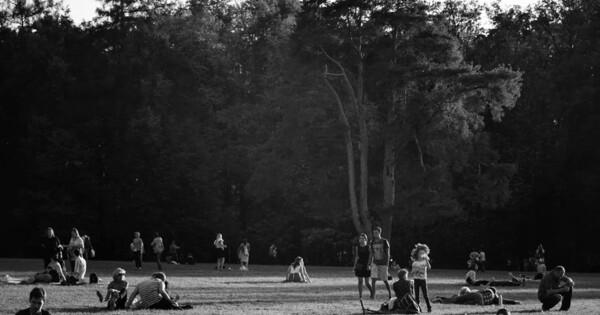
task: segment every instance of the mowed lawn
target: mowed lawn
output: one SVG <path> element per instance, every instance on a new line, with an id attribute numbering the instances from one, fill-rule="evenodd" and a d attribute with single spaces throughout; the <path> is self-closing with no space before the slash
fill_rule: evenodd
<path id="1" fill-rule="evenodd" d="M 233 265 L 233 270 L 217 272 L 211 264 L 181 265 L 164 265 L 172 293 L 181 295 L 180 303 L 193 304 L 194 309 L 185 311 L 119 311 L 109 312 L 104 309 L 105 305 L 98 302 L 95 291 L 104 291 L 113 269 L 120 266 L 128 271 L 127 278 L 131 287 L 148 277 L 155 269 L 155 264 L 146 262 L 142 271 L 132 270 L 132 262 L 102 261 L 88 261 L 88 272 L 96 272 L 102 280 L 101 284 L 75 286 L 43 285 L 48 295 L 46 308 L 54 314 L 83 314 L 96 313 L 119 314 L 271 314 L 362 314 L 358 298 L 355 279 L 351 268 L 306 266 L 313 282 L 309 284 L 282 283 L 287 266 L 251 266 L 251 271 L 242 273 Z M 563 314 L 600 314 L 600 274 L 572 274 L 576 287 L 571 311 Z M 429 276 L 430 297 L 441 295 L 446 296 L 456 293 L 463 284 L 464 271 L 432 269 Z M 13 314 L 18 310 L 28 306 L 28 293 L 35 285 L 0 285 L 0 314 Z M 505 297 L 522 301 L 522 305 L 506 306 L 512 313 L 539 313 L 541 309 L 536 297 L 537 284 L 529 284 L 524 287 L 500 288 Z M 39 269 L 42 260 L 20 259 L 0 259 L 0 276 L 7 274 L 19 277 L 32 274 Z M 433 314 L 495 314 L 497 307 L 493 306 L 482 307 L 433 304 Z M 384 286 L 379 283 L 376 300 L 364 300 L 368 308 L 377 309 L 386 296 Z M 502 279 L 506 278 L 506 272 L 492 271 L 480 275 L 480 277 Z"/>

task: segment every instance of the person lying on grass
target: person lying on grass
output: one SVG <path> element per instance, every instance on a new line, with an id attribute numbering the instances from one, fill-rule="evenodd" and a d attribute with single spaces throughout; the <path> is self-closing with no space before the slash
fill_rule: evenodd
<path id="1" fill-rule="evenodd" d="M 288 269 L 285 282 L 299 282 L 306 283 L 306 282 L 310 283 L 311 281 L 305 267 L 304 262 L 302 257 L 298 256 L 290 265 Z"/>
<path id="2" fill-rule="evenodd" d="M 500 286 L 521 286 L 525 284 L 525 279 L 519 279 L 513 276 L 511 272 L 510 274 L 509 272 L 510 280 L 506 280 L 498 281 L 494 279 L 490 280 L 477 280 L 476 272 L 473 268 L 466 273 L 465 278 L 466 283 L 471 286 L 491 286 L 495 287 Z"/>
<path id="3" fill-rule="evenodd" d="M 63 270 L 63 268 L 58 261 L 57 255 L 51 257 L 49 262 L 45 271 L 41 272 L 29 277 L 25 278 L 20 278 L 12 277 L 6 274 L 2 281 L 8 284 L 23 284 L 46 283 L 60 282 L 66 280 Z"/>
<path id="4" fill-rule="evenodd" d="M 43 306 L 45 302 L 46 298 L 46 293 L 43 288 L 35 287 L 30 291 L 29 297 L 30 307 L 26 309 L 21 310 L 16 313 L 16 315 L 50 315 L 49 311 L 43 310 Z"/>
<path id="5" fill-rule="evenodd" d="M 103 302 L 107 302 L 107 309 L 111 310 L 120 309 L 124 309 L 127 298 L 127 293 L 128 283 L 125 279 L 126 271 L 122 268 L 118 268 L 114 270 L 112 275 L 113 279 L 108 285 L 106 294 L 104 297 L 100 291 L 95 291 L 101 303 Z"/>
<path id="6" fill-rule="evenodd" d="M 161 272 L 157 272 L 152 274 L 151 278 L 138 284 L 128 299 L 125 305 L 126 308 L 145 309 L 179 310 L 192 308 L 191 305 L 180 306 L 167 292 L 166 279 L 165 273 Z M 139 299 L 134 304 L 134 300 L 139 296 Z"/>
<path id="7" fill-rule="evenodd" d="M 538 298 L 542 305 L 542 311 L 547 311 L 562 301 L 560 311 L 568 311 L 570 307 L 574 283 L 574 282 L 571 278 L 566 276 L 566 269 L 562 266 L 556 266 L 552 271 L 546 274 L 540 282 L 538 290 Z"/>
<path id="8" fill-rule="evenodd" d="M 436 297 L 431 301 L 435 303 L 450 304 L 475 305 L 492 305 L 507 304 L 511 305 L 520 304 L 520 302 L 515 300 L 504 299 L 497 291 L 494 287 L 492 287 L 482 290 L 472 290 L 467 287 L 462 287 L 458 294 L 450 297 Z"/>

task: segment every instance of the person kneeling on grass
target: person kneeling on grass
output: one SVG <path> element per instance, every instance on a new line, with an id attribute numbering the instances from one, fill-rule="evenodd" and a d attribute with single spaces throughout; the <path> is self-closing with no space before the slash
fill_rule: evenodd
<path id="1" fill-rule="evenodd" d="M 100 291 L 95 291 L 101 303 L 102 302 L 107 302 L 107 309 L 111 310 L 118 309 L 124 309 L 127 298 L 127 293 L 128 283 L 125 279 L 126 271 L 122 268 L 116 268 L 112 275 L 113 279 L 108 285 L 106 295 L 104 298 Z"/>
<path id="2" fill-rule="evenodd" d="M 520 302 L 515 300 L 504 299 L 497 291 L 494 287 L 492 287 L 482 290 L 472 290 L 467 287 L 462 287 L 458 294 L 450 297 L 436 297 L 431 301 L 435 303 L 450 304 L 473 305 L 499 305 L 504 304 L 513 305 L 520 304 Z"/>
<path id="3" fill-rule="evenodd" d="M 473 269 L 467 272 L 465 276 L 465 280 L 468 285 L 473 286 L 481 286 L 479 285 L 496 287 L 499 286 L 521 286 L 525 284 L 525 279 L 519 279 L 513 276 L 512 273 L 509 273 L 511 280 L 498 281 L 494 279 L 490 280 L 477 280 L 476 271 Z"/>
<path id="4" fill-rule="evenodd" d="M 43 306 L 45 302 L 46 296 L 45 290 L 43 288 L 35 287 L 30 291 L 29 297 L 30 307 L 26 309 L 21 310 L 16 313 L 16 315 L 34 315 L 32 314 L 41 315 L 50 315 L 49 311 L 43 310 Z"/>
<path id="5" fill-rule="evenodd" d="M 132 308 L 141 309 L 152 309 L 175 310 L 189 309 L 192 306 L 188 305 L 183 307 L 176 303 L 169 295 L 166 289 L 166 275 L 162 272 L 157 272 L 152 274 L 151 278 L 138 284 L 128 299 L 125 306 L 127 308 L 135 307 Z M 133 306 L 135 298 L 139 296 L 139 300 Z"/>
<path id="6" fill-rule="evenodd" d="M 562 301 L 560 309 L 562 311 L 567 311 L 570 307 L 574 283 L 572 279 L 566 276 L 566 269 L 562 266 L 556 266 L 553 270 L 545 275 L 541 281 L 538 290 L 538 298 L 542 305 L 542 311 L 547 311 Z"/>
<path id="7" fill-rule="evenodd" d="M 304 283 L 306 282 L 310 283 L 311 281 L 305 267 L 304 262 L 302 257 L 297 256 L 292 264 L 288 268 L 285 282 L 300 282 Z"/>

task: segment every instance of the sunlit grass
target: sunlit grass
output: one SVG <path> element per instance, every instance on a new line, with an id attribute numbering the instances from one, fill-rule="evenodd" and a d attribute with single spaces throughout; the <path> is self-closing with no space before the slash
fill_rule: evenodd
<path id="1" fill-rule="evenodd" d="M 89 272 L 96 272 L 104 282 L 100 284 L 66 287 L 54 285 L 44 285 L 48 293 L 47 309 L 54 314 L 85 314 L 102 312 L 112 314 L 145 314 L 149 313 L 172 314 L 351 314 L 362 314 L 352 270 L 348 267 L 307 267 L 313 282 L 309 284 L 282 283 L 287 266 L 252 266 L 249 272 L 242 273 L 234 267 L 232 271 L 215 271 L 212 264 L 182 265 L 165 265 L 171 292 L 181 295 L 180 302 L 194 305 L 193 310 L 172 312 L 162 311 L 123 311 L 107 312 L 94 295 L 96 290 L 104 290 L 113 269 L 120 266 L 128 270 L 127 279 L 133 286 L 148 277 L 156 269 L 154 264 L 146 263 L 142 271 L 133 271 L 131 262 L 100 261 L 89 261 L 88 266 Z M 571 312 L 562 314 L 600 314 L 600 274 L 571 274 L 577 284 Z M 429 285 L 430 297 L 441 295 L 446 296 L 453 294 L 463 285 L 463 271 L 433 269 L 430 273 Z M 13 314 L 19 309 L 27 307 L 27 296 L 33 285 L 0 285 L 0 314 Z M 507 306 L 513 313 L 536 313 L 541 311 L 536 296 L 537 285 L 532 284 L 522 287 L 500 289 L 505 297 L 522 301 L 523 305 Z M 42 260 L 16 259 L 2 259 L 0 263 L 0 275 L 25 276 L 37 272 Z M 433 304 L 433 314 L 495 314 L 496 306 L 482 307 Z M 366 300 L 364 305 L 375 310 L 387 295 L 383 285 L 378 283 L 378 300 Z M 487 272 L 479 277 L 502 279 L 506 277 L 506 272 Z"/>

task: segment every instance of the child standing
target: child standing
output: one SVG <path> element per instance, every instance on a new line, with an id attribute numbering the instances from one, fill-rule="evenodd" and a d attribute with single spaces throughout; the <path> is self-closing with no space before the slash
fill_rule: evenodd
<path id="1" fill-rule="evenodd" d="M 415 291 L 415 299 L 418 305 L 420 304 L 419 297 L 421 289 L 427 306 L 427 311 L 431 313 L 431 305 L 428 297 L 427 278 L 427 270 L 431 268 L 429 256 L 430 251 L 429 247 L 425 244 L 417 243 L 414 247 L 411 253 L 412 265 L 412 273 L 414 281 Z"/>
<path id="2" fill-rule="evenodd" d="M 219 270 L 223 270 L 225 266 L 225 259 L 226 255 L 225 253 L 225 249 L 227 246 L 224 242 L 224 241 L 223 237 L 221 233 L 218 233 L 214 242 L 215 252 L 216 250 L 217 264 L 216 269 Z"/>
<path id="3" fill-rule="evenodd" d="M 238 256 L 241 265 L 240 268 L 241 271 L 248 271 L 249 263 L 250 248 L 250 244 L 247 239 L 243 239 L 243 240 L 238 248 Z"/>

